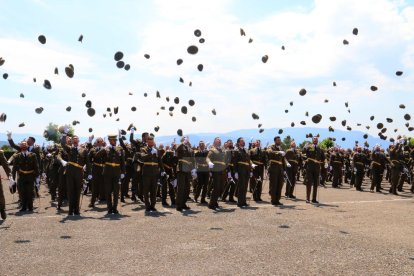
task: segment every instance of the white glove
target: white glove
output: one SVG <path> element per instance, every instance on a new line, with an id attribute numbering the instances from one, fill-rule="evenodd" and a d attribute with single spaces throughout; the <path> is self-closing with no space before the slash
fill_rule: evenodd
<path id="1" fill-rule="evenodd" d="M 45 178 L 46 178 L 46 173 L 42 173 L 42 177 Z"/>
<path id="2" fill-rule="evenodd" d="M 258 166 L 256 164 L 252 164 L 251 167 L 251 168 L 255 169 L 254 168 Z"/>
<path id="3" fill-rule="evenodd" d="M 93 179 L 92 178 L 92 175 L 88 175 L 87 178 L 89 180 Z"/>
<path id="4" fill-rule="evenodd" d="M 161 177 L 164 177 L 166 174 L 166 172 L 164 171 L 162 172 L 161 173 Z"/>
<path id="5" fill-rule="evenodd" d="M 64 126 L 64 129 L 63 130 L 65 135 L 68 134 L 69 130 L 69 127 L 68 126 Z"/>
<path id="6" fill-rule="evenodd" d="M 46 156 L 50 158 L 51 156 L 52 158 L 52 154 L 50 153 L 49 152 Z"/>
<path id="7" fill-rule="evenodd" d="M 357 171 L 356 167 L 355 169 L 354 167 L 354 173 L 358 172 Z"/>
<path id="8" fill-rule="evenodd" d="M 176 179 L 171 182 L 171 183 L 174 188 L 177 186 L 177 180 Z"/>
<path id="9" fill-rule="evenodd" d="M 94 135 L 91 135 L 91 137 L 90 135 L 88 139 L 89 143 L 93 143 L 92 142 L 94 138 Z"/>
<path id="10" fill-rule="evenodd" d="M 120 129 L 118 129 L 118 138 L 121 138 L 122 137 L 122 133 Z"/>
<path id="11" fill-rule="evenodd" d="M 253 176 L 253 172 L 250 172 L 250 178 L 254 177 Z"/>
<path id="12" fill-rule="evenodd" d="M 326 162 L 324 166 L 325 168 L 326 170 L 328 168 L 328 164 Z"/>
<path id="13" fill-rule="evenodd" d="M 61 163 L 64 168 L 67 164 L 68 163 L 64 160 L 61 160 Z"/>
<path id="14" fill-rule="evenodd" d="M 6 132 L 8 139 L 8 140 L 12 140 L 12 132 L 10 131 L 6 131 Z"/>
<path id="15" fill-rule="evenodd" d="M 259 176 L 257 180 L 258 181 L 262 181 L 261 177 Z"/>
<path id="16" fill-rule="evenodd" d="M 9 188 L 11 188 L 15 183 L 15 182 L 12 177 L 11 175 L 9 178 Z"/>
<path id="17" fill-rule="evenodd" d="M 227 176 L 228 178 L 232 178 L 232 176 L 231 172 L 228 172 Z"/>
<path id="18" fill-rule="evenodd" d="M 400 139 L 400 143 L 403 144 L 405 143 L 405 139 Z"/>
<path id="19" fill-rule="evenodd" d="M 283 156 L 285 156 L 286 153 L 283 151 L 279 151 L 279 155 L 280 154 Z"/>
<path id="20" fill-rule="evenodd" d="M 123 174 L 121 174 L 120 177 L 122 179 L 124 179 L 125 175 Z"/>
<path id="21" fill-rule="evenodd" d="M 85 183 L 83 183 L 83 190 L 84 192 L 87 188 L 87 184 Z"/>
<path id="22" fill-rule="evenodd" d="M 332 170 L 332 166 L 331 167 L 330 165 L 329 170 Z"/>
<path id="23" fill-rule="evenodd" d="M 83 171 L 86 172 L 86 165 L 83 166 Z"/>
<path id="24" fill-rule="evenodd" d="M 209 162 L 208 165 L 211 170 L 214 166 L 215 165 L 211 162 Z"/>
<path id="25" fill-rule="evenodd" d="M 162 186 L 161 182 L 158 180 L 157 183 L 158 186 Z"/>
<path id="26" fill-rule="evenodd" d="M 157 150 L 154 148 L 152 148 L 151 153 L 152 154 L 157 154 Z"/>
<path id="27" fill-rule="evenodd" d="M 286 165 L 289 169 L 290 168 L 292 167 L 290 163 L 288 162 L 287 161 Z"/>
<path id="28" fill-rule="evenodd" d="M 35 181 L 37 188 L 41 187 L 40 186 L 40 177 L 37 177 Z"/>
<path id="29" fill-rule="evenodd" d="M 193 169 L 191 172 L 191 174 L 194 180 L 195 178 L 196 180 L 197 176 L 196 169 Z"/>
<path id="30" fill-rule="evenodd" d="M 133 126 L 130 130 L 131 133 L 133 134 L 135 132 L 135 128 Z"/>
<path id="31" fill-rule="evenodd" d="M 235 178 L 237 181 L 239 177 L 237 171 L 235 174 Z"/>

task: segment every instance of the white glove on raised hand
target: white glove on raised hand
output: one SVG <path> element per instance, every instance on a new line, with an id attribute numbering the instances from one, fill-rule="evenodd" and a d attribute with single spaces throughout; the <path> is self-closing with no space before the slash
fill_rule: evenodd
<path id="1" fill-rule="evenodd" d="M 61 163 L 64 168 L 67 164 L 68 163 L 64 160 L 61 160 Z"/>
<path id="2" fill-rule="evenodd" d="M 237 181 L 239 177 L 237 171 L 235 174 L 235 178 Z"/>
<path id="3" fill-rule="evenodd" d="M 6 131 L 6 134 L 8 138 L 8 140 L 11 140 L 12 138 L 12 132 L 10 131 Z"/>
<path id="4" fill-rule="evenodd" d="M 290 163 L 288 162 L 287 161 L 286 165 L 289 169 L 290 168 L 292 167 Z"/>
<path id="5" fill-rule="evenodd" d="M 125 175 L 126 174 L 121 174 L 120 177 L 122 179 L 124 179 Z"/>
<path id="6" fill-rule="evenodd" d="M 285 156 L 286 153 L 283 151 L 279 151 L 279 155 L 280 154 L 283 156 Z"/>
<path id="7" fill-rule="evenodd" d="M 92 175 L 88 175 L 87 178 L 89 180 L 93 179 L 92 178 Z"/>
<path id="8" fill-rule="evenodd" d="M 208 165 L 211 170 L 214 166 L 215 165 L 211 162 L 209 162 Z"/>
<path id="9" fill-rule="evenodd" d="M 133 134 L 135 132 L 135 128 L 133 126 L 130 130 L 131 133 Z"/>
<path id="10" fill-rule="evenodd" d="M 157 149 L 153 148 L 152 147 L 151 154 L 157 154 Z"/>

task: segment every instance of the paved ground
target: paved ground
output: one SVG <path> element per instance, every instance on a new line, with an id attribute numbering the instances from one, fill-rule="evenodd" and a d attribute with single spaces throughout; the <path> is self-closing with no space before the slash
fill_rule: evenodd
<path id="1" fill-rule="evenodd" d="M 252 202 L 248 209 L 239 209 L 235 205 L 221 204 L 225 209 L 215 212 L 195 203 L 190 203 L 191 210 L 181 214 L 172 208 L 163 208 L 158 204 L 159 213 L 146 215 L 141 204 L 132 204 L 127 198 L 127 203 L 122 205 L 121 216 L 107 216 L 103 205 L 92 211 L 87 206 L 88 198 L 83 200 L 81 218 L 67 218 L 66 213 L 57 214 L 43 185 L 39 208 L 33 214 L 16 215 L 17 206 L 7 189 L 6 183 L 3 183 L 6 196 L 8 219 L 0 222 L 0 275 L 101 274 L 113 274 L 216 275 L 264 274 L 283 275 L 414 275 L 414 201 L 411 193 L 406 192 L 399 196 L 356 191 L 347 185 L 342 189 L 320 188 L 319 206 L 306 204 L 303 200 L 305 192 L 304 186 L 299 184 L 296 194 L 299 199 L 294 201 L 283 199 L 284 207 L 273 207 L 268 202 L 260 204 Z M 39 206 L 39 202 L 36 198 L 35 207 Z M 267 195 L 262 196 L 268 201 Z"/>

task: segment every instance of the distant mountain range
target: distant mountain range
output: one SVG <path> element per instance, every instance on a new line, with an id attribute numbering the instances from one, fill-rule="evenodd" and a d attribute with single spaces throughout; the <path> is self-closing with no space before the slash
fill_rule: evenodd
<path id="1" fill-rule="evenodd" d="M 328 129 L 322 128 L 311 128 L 306 127 L 302 128 L 287 128 L 283 129 L 283 134 L 278 134 L 278 129 L 265 129 L 263 133 L 259 133 L 257 129 L 251 129 L 239 130 L 223 133 L 200 133 L 188 134 L 191 144 L 197 144 L 201 140 L 205 141 L 205 143 L 212 143 L 215 137 L 220 137 L 223 142 L 231 138 L 234 142 L 239 137 L 243 137 L 247 143 L 252 139 L 260 139 L 264 147 L 267 143 L 272 144 L 275 136 L 280 136 L 282 139 L 289 135 L 293 139 L 299 143 L 305 140 L 312 140 L 305 136 L 310 133 L 314 135 L 320 134 L 320 141 L 328 137 L 336 138 L 336 142 L 340 147 L 350 148 L 354 147 L 355 141 L 359 141 L 359 144 L 362 145 L 367 141 L 371 147 L 378 143 L 383 147 L 387 147 L 391 142 L 382 140 L 379 138 L 369 135 L 367 140 L 363 138 L 364 133 L 360 131 L 349 131 L 335 130 L 335 132 L 329 132 Z M 42 145 L 45 140 L 42 136 L 31 134 L 19 134 L 13 134 L 13 138 L 16 143 L 32 135 L 36 140 L 37 144 Z M 156 144 L 170 144 L 175 139 L 178 144 L 180 137 L 176 135 L 172 135 L 168 136 L 156 136 Z M 0 146 L 7 144 L 7 137 L 5 133 L 0 133 Z M 80 137 L 81 141 L 85 141 L 88 137 Z M 135 138 L 140 138 L 140 134 L 136 133 Z M 342 138 L 347 139 L 342 142 Z"/>

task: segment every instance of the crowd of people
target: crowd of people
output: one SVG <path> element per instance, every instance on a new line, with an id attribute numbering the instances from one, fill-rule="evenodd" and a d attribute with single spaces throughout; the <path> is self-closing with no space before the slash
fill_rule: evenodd
<path id="1" fill-rule="evenodd" d="M 157 196 L 164 207 L 171 206 L 181 212 L 191 208 L 186 204 L 190 200 L 203 204 L 214 210 L 220 210 L 219 202 L 231 202 L 242 208 L 249 206 L 246 194 L 251 193 L 250 199 L 261 203 L 263 193 L 269 193 L 272 205 L 280 207 L 283 192 L 286 199 L 296 199 L 295 186 L 302 176 L 306 189 L 306 202 L 310 204 L 318 204 L 318 187 L 332 181 L 332 188 L 339 188 L 345 183 L 359 191 L 363 191 L 362 184 L 365 178 L 369 178 L 371 183 L 370 191 L 381 193 L 383 177 L 391 183 L 389 193 L 396 195 L 403 190 L 405 185 L 414 193 L 411 176 L 414 155 L 414 151 L 406 140 L 400 139 L 386 150 L 377 145 L 372 150 L 356 145 L 354 149 L 347 150 L 335 147 L 325 150 L 318 145 L 318 137 L 313 137 L 312 142 L 305 144 L 303 148 L 298 148 L 293 140 L 288 148 L 284 150 L 280 136 L 274 137 L 274 144 L 267 147 L 262 147 L 260 140 L 252 141 L 247 145 L 242 137 L 238 138 L 235 145 L 231 139 L 222 143 L 220 137 L 215 138 L 211 145 L 201 140 L 197 146 L 192 146 L 188 137 L 183 136 L 178 144 L 174 142 L 170 145 L 156 145 L 154 137 L 145 132 L 141 134 L 141 139 L 134 139 L 135 127 L 130 127 L 129 142 L 125 131 L 121 131 L 116 135 L 108 135 L 108 140 L 91 136 L 86 143 L 80 143 L 78 135 L 68 136 L 69 127 L 60 127 L 61 142 L 45 147 L 36 146 L 34 137 L 28 138 L 16 145 L 12 138 L 12 132 L 7 133 L 10 146 L 17 151 L 8 159 L 0 151 L 0 161 L 8 178 L 11 193 L 18 192 L 20 213 L 33 211 L 34 198 L 39 196 L 40 185 L 44 184 L 48 189 L 52 202 L 56 203 L 58 213 L 67 205 L 69 216 L 80 215 L 81 197 L 90 195 L 89 208 L 94 208 L 97 203 L 106 203 L 108 215 L 119 214 L 118 205 L 128 199 L 137 204 L 139 200 L 144 204 L 146 212 L 156 212 Z M 0 209 L 2 218 L 6 219 L 4 193 L 0 190 Z M 264 191 L 263 183 L 267 177 L 270 189 Z"/>

